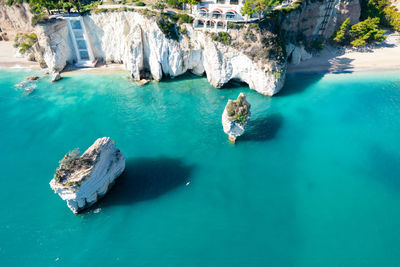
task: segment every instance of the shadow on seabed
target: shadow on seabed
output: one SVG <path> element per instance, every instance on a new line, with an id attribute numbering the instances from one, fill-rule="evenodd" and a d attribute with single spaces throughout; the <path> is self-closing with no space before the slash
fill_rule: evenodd
<path id="1" fill-rule="evenodd" d="M 183 160 L 176 158 L 160 157 L 162 156 L 154 158 L 134 158 L 126 160 L 126 168 L 122 175 L 117 179 L 115 184 L 104 198 L 95 205 L 91 209 L 100 207 L 104 207 L 114 205 L 129 205 L 137 202 L 154 199 L 175 189 L 180 186 L 184 186 L 189 180 L 194 167 L 184 164 Z"/>
<path id="2" fill-rule="evenodd" d="M 265 141 L 273 139 L 277 134 L 283 123 L 283 117 L 280 113 L 276 113 L 263 118 L 259 118 L 254 120 L 250 120 L 246 131 L 242 137 L 240 137 L 240 141 Z"/>

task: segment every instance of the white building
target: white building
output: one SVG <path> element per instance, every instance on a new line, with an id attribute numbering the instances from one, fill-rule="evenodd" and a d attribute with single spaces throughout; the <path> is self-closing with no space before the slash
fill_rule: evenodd
<path id="1" fill-rule="evenodd" d="M 242 15 L 240 11 L 244 4 L 245 0 L 204 0 L 206 1 L 201 1 L 201 3 L 197 5 L 194 12 L 197 18 L 194 21 L 194 27 L 198 29 L 206 29 L 211 31 L 215 31 L 226 30 L 227 26 L 227 22 L 232 21 L 243 21 L 248 19 L 248 17 Z"/>

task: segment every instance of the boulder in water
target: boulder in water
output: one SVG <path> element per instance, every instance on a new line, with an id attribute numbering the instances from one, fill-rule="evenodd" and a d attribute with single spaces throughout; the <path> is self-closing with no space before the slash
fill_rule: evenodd
<path id="1" fill-rule="evenodd" d="M 136 81 L 136 83 L 138 86 L 142 86 L 150 82 L 150 80 L 148 79 L 142 79 L 138 81 Z"/>
<path id="2" fill-rule="evenodd" d="M 237 137 L 241 136 L 244 133 L 246 126 L 251 114 L 250 109 L 251 105 L 247 102 L 246 97 L 244 93 L 240 93 L 236 100 L 229 100 L 224 110 L 222 117 L 222 123 L 224 132 L 228 135 L 229 139 L 232 143 L 235 143 Z"/>
<path id="3" fill-rule="evenodd" d="M 55 82 L 61 80 L 62 78 L 59 72 L 56 72 L 52 74 L 52 77 L 51 82 Z"/>
<path id="4" fill-rule="evenodd" d="M 96 140 L 94 144 L 87 149 L 80 157 L 79 150 L 75 150 L 65 155 L 59 165 L 53 178 L 50 183 L 50 187 L 64 200 L 66 200 L 68 206 L 75 214 L 82 210 L 91 206 L 100 198 L 105 195 L 114 183 L 115 179 L 119 177 L 125 168 L 125 158 L 123 154 L 119 149 L 115 147 L 114 143 L 109 137 L 104 137 Z"/>
<path id="5" fill-rule="evenodd" d="M 32 76 L 28 76 L 26 79 L 26 81 L 35 81 L 39 79 L 39 77 L 34 75 Z"/>

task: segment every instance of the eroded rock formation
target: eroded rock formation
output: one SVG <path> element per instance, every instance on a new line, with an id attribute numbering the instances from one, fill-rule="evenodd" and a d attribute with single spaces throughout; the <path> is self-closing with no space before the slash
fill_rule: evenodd
<path id="1" fill-rule="evenodd" d="M 50 187 L 64 200 L 66 200 L 68 206 L 72 212 L 76 213 L 94 204 L 100 197 L 104 196 L 115 181 L 125 169 L 125 158 L 122 152 L 116 148 L 113 141 L 110 138 L 104 137 L 96 140 L 94 144 L 90 147 L 79 157 L 79 151 L 75 150 L 67 154 L 60 162 L 60 166 L 58 167 L 54 176 L 50 183 Z"/>
<path id="2" fill-rule="evenodd" d="M 319 0 L 303 0 L 300 7 L 287 13 L 283 12 L 260 24 L 228 24 L 228 32 L 231 38 L 230 44 L 218 42 L 210 33 L 195 29 L 189 24 L 181 25 L 182 30 L 178 41 L 167 38 L 157 25 L 157 16 L 147 15 L 132 11 L 110 12 L 87 15 L 83 17 L 94 56 L 98 61 L 120 63 L 131 72 L 133 79 L 140 80 L 149 78 L 160 80 L 164 76 L 177 76 L 189 71 L 199 75 L 206 74 L 208 81 L 219 89 L 231 80 L 239 80 L 248 84 L 250 88 L 264 95 L 272 96 L 282 88 L 285 78 L 287 60 L 297 63 L 312 56 L 307 49 L 316 37 L 326 39 L 330 37 L 335 30 L 347 17 L 351 17 L 351 23 L 357 22 L 360 14 L 360 4 L 358 0 L 327 1 Z M 20 7 L 0 6 L 0 28 L 26 32 L 35 31 L 39 40 L 32 48 L 31 54 L 43 67 L 47 65 L 51 72 L 61 72 L 67 64 L 72 64 L 77 61 L 76 56 L 66 22 L 61 19 L 55 19 L 32 28 L 30 21 L 32 15 L 25 4 Z M 317 36 L 323 27 L 322 36 Z"/>
<path id="3" fill-rule="evenodd" d="M 224 132 L 228 135 L 229 139 L 232 143 L 235 143 L 237 137 L 241 136 L 244 132 L 251 115 L 250 109 L 251 105 L 247 102 L 246 97 L 244 93 L 240 93 L 236 100 L 229 100 L 224 110 L 222 117 L 222 123 Z"/>
<path id="4" fill-rule="evenodd" d="M 188 71 L 201 75 L 205 73 L 210 83 L 215 87 L 220 88 L 231 80 L 239 80 L 248 84 L 250 88 L 255 90 L 264 95 L 272 95 L 279 91 L 283 84 L 286 65 L 282 62 L 267 59 L 255 61 L 237 47 L 226 45 L 212 40 L 210 34 L 199 30 L 194 30 L 190 24 L 184 24 L 185 32 L 178 41 L 168 39 L 159 28 L 155 17 L 149 17 L 137 12 L 113 12 L 88 15 L 83 19 L 87 29 L 94 56 L 100 61 L 119 63 L 123 64 L 126 69 L 131 71 L 132 77 L 137 80 L 147 78 L 146 73 L 155 80 L 161 80 L 163 76 L 178 76 Z M 58 19 L 56 22 L 44 24 L 38 27 L 39 43 L 43 51 L 43 58 L 51 71 L 60 71 L 69 63 L 73 63 L 76 59 L 71 42 L 66 22 Z M 283 75 L 276 75 L 276 73 L 283 73 Z"/>

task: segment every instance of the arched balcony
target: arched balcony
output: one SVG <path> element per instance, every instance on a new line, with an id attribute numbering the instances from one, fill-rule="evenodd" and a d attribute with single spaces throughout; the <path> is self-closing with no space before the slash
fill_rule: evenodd
<path id="1" fill-rule="evenodd" d="M 236 13 L 237 15 L 236 11 L 232 10 L 230 10 L 226 12 L 225 15 L 226 19 L 229 20 L 234 20 L 236 17 Z"/>
<path id="2" fill-rule="evenodd" d="M 217 29 L 221 30 L 224 29 L 225 29 L 225 23 L 222 21 L 218 21 L 216 25 Z"/>
<path id="3" fill-rule="evenodd" d="M 204 28 L 205 23 L 204 19 L 196 19 L 194 22 L 194 27 L 197 28 Z"/>
<path id="4" fill-rule="evenodd" d="M 206 22 L 206 28 L 210 28 L 211 29 L 215 28 L 215 21 L 211 20 L 210 20 Z"/>
<path id="5" fill-rule="evenodd" d="M 211 14 L 213 15 L 211 17 L 215 19 L 218 19 L 222 18 L 222 13 L 223 13 L 221 9 L 217 9 L 213 10 Z"/>
<path id="6" fill-rule="evenodd" d="M 199 14 L 200 17 L 207 18 L 209 17 L 209 13 L 207 12 L 209 12 L 207 8 L 201 8 L 198 14 Z"/>

